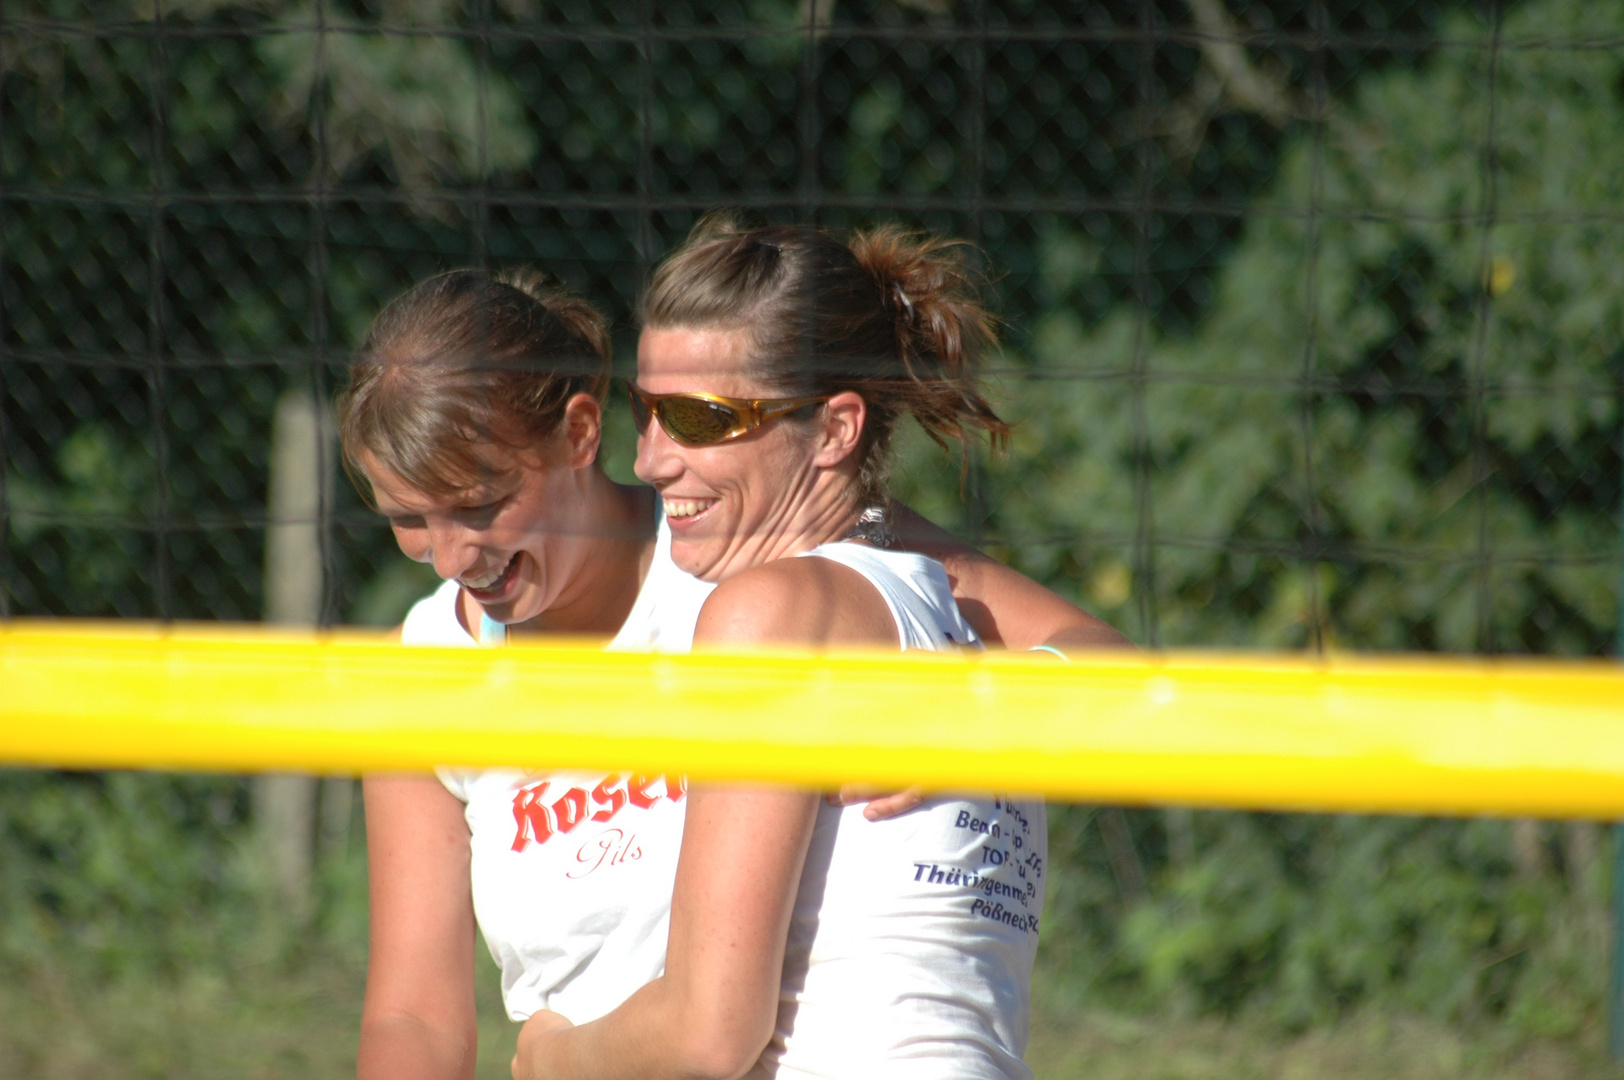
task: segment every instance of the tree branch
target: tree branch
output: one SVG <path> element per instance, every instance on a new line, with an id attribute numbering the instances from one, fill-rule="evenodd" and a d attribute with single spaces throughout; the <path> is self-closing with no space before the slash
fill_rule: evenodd
<path id="1" fill-rule="evenodd" d="M 1200 48 L 1203 58 L 1218 78 L 1223 94 L 1235 108 L 1260 115 L 1276 127 L 1283 127 L 1292 120 L 1303 117 L 1303 111 L 1293 99 L 1289 89 L 1280 78 L 1255 66 L 1241 44 L 1242 33 L 1221 0 L 1187 0 L 1200 35 Z"/>

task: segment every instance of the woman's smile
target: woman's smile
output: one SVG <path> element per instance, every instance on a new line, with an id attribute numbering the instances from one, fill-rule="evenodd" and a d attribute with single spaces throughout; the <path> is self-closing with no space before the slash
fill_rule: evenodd
<path id="1" fill-rule="evenodd" d="M 688 522 L 703 516 L 720 502 L 719 498 L 690 497 L 662 495 L 663 510 L 667 518 L 673 522 Z"/>
<path id="2" fill-rule="evenodd" d="M 481 604 L 493 604 L 501 602 L 517 580 L 522 552 L 517 552 L 504 564 L 500 564 L 479 575 L 463 575 L 458 578 L 459 583 Z"/>

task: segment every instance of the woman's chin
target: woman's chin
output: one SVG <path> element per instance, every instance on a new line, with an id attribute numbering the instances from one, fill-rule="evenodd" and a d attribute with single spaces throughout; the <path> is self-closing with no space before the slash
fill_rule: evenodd
<path id="1" fill-rule="evenodd" d="M 674 537 L 671 548 L 671 557 L 674 564 L 681 570 L 701 580 L 712 582 L 719 581 L 722 575 L 717 553 L 712 550 L 710 545 L 695 541 L 687 541 Z"/>

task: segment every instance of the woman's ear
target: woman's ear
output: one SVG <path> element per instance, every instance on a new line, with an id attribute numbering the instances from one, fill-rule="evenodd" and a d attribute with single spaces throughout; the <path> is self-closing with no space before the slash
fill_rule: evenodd
<path id="1" fill-rule="evenodd" d="M 588 467 L 594 463 L 600 446 L 602 433 L 602 407 L 594 396 L 578 392 L 566 402 L 560 432 L 563 439 L 567 466 L 577 469 Z"/>
<path id="2" fill-rule="evenodd" d="M 866 418 L 866 402 L 858 393 L 847 391 L 835 395 L 825 402 L 820 412 L 820 443 L 813 463 L 822 467 L 833 467 L 853 456 L 860 444 Z"/>

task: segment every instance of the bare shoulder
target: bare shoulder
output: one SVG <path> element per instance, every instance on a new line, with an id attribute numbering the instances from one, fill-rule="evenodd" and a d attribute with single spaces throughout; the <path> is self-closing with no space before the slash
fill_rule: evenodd
<path id="1" fill-rule="evenodd" d="M 706 601 L 696 626 L 695 644 L 738 644 L 763 643 L 816 646 L 877 644 L 897 645 L 898 628 L 878 591 L 858 572 L 826 558 L 785 558 L 745 571 L 721 583 Z"/>

